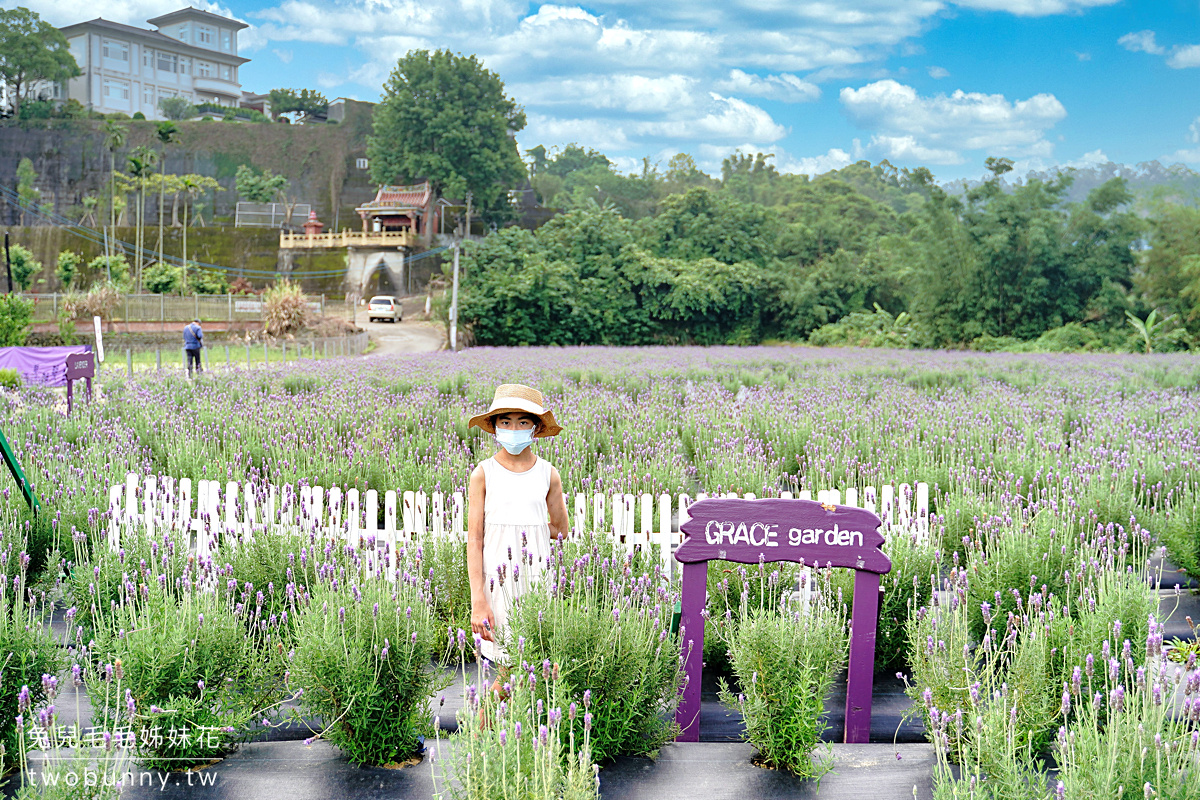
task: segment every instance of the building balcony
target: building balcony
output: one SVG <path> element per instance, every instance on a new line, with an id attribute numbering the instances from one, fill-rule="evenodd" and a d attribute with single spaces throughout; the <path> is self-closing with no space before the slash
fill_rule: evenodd
<path id="1" fill-rule="evenodd" d="M 195 76 L 192 80 L 193 90 L 200 92 L 208 92 L 238 98 L 240 99 L 241 93 L 240 85 L 235 83 L 211 76 Z"/>
<path id="2" fill-rule="evenodd" d="M 417 243 L 418 237 L 411 230 L 374 232 L 348 231 L 311 234 L 280 232 L 280 249 L 330 249 L 354 247 L 397 248 L 411 248 Z"/>

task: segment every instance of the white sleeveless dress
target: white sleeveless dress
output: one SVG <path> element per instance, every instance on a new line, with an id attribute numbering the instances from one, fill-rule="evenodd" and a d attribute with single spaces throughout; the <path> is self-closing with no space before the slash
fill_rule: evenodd
<path id="1" fill-rule="evenodd" d="M 537 581 L 544 572 L 551 552 L 551 540 L 546 499 L 550 485 L 552 465 L 539 457 L 531 469 L 521 473 L 512 472 L 499 464 L 494 457 L 482 462 L 485 480 L 483 567 L 484 592 L 490 603 L 498 630 L 495 638 L 499 639 L 507 626 L 508 613 L 514 601 Z M 507 653 L 495 643 L 484 640 L 482 644 L 482 656 L 495 663 L 508 665 Z"/>

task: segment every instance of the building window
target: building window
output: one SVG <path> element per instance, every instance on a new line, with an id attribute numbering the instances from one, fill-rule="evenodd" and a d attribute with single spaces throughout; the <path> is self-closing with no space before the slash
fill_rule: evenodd
<path id="1" fill-rule="evenodd" d="M 149 48 L 143 47 L 142 51 L 143 55 L 143 66 L 148 68 L 152 66 L 153 64 L 154 51 Z"/>
<path id="2" fill-rule="evenodd" d="M 155 96 L 154 87 L 150 86 L 143 86 L 143 103 L 153 107 L 154 105 Z"/>
<path id="3" fill-rule="evenodd" d="M 106 99 L 129 101 L 130 86 L 129 82 L 109 79 L 104 80 L 104 95 Z"/>
<path id="4" fill-rule="evenodd" d="M 213 45 L 213 31 L 211 28 L 204 26 L 197 26 L 197 40 L 200 44 Z"/>
<path id="5" fill-rule="evenodd" d="M 181 41 L 188 42 L 189 27 L 186 23 L 178 27 L 178 37 Z"/>
<path id="6" fill-rule="evenodd" d="M 177 58 L 175 54 L 159 51 L 157 55 L 157 69 L 162 72 L 175 73 L 176 71 Z"/>
<path id="7" fill-rule="evenodd" d="M 221 65 L 220 75 L 223 80 L 230 81 L 232 80 L 232 73 L 231 68 L 227 65 Z"/>
<path id="8" fill-rule="evenodd" d="M 178 59 L 178 74 L 185 75 L 189 74 L 189 58 L 181 56 Z"/>
<path id="9" fill-rule="evenodd" d="M 369 164 L 369 160 L 366 158 L 356 158 L 356 168 L 362 170 L 368 169 Z"/>
<path id="10" fill-rule="evenodd" d="M 211 77 L 212 73 L 212 66 L 209 62 L 197 61 L 196 66 L 197 75 L 201 77 Z"/>
<path id="11" fill-rule="evenodd" d="M 118 61 L 128 62 L 129 58 L 129 45 L 125 42 L 103 39 L 103 54 L 104 58 Z"/>
<path id="12" fill-rule="evenodd" d="M 231 50 L 232 40 L 231 32 L 222 30 L 221 34 L 222 50 L 227 52 Z"/>

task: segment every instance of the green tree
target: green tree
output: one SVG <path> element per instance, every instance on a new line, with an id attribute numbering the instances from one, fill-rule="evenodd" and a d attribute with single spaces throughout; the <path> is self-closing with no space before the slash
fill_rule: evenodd
<path id="1" fill-rule="evenodd" d="M 19 118 L 22 100 L 30 97 L 35 86 L 42 82 L 60 83 L 82 74 L 62 33 L 27 8 L 18 7 L 10 10 L 0 9 L 0 81 L 12 87 L 13 116 Z"/>
<path id="2" fill-rule="evenodd" d="M 40 273 L 43 267 L 42 263 L 38 261 L 30 250 L 19 244 L 12 244 L 10 248 L 11 269 L 14 283 L 17 289 L 23 292 L 28 291 L 36 275 Z"/>
<path id="3" fill-rule="evenodd" d="M 115 154 L 117 150 L 124 146 L 129 128 L 109 119 L 104 126 L 104 147 L 110 152 L 110 229 L 116 227 L 117 218 Z"/>
<path id="4" fill-rule="evenodd" d="M 177 294 L 182 290 L 184 283 L 184 269 L 180 266 L 159 261 L 147 267 L 144 274 L 144 284 L 147 292 L 162 294 Z"/>
<path id="5" fill-rule="evenodd" d="M 55 274 L 63 290 L 68 291 L 72 288 L 82 260 L 80 255 L 72 251 L 62 250 L 58 256 Z"/>
<path id="6" fill-rule="evenodd" d="M 296 114 L 298 118 L 307 114 L 325 114 L 328 107 L 328 100 L 323 94 L 314 90 L 306 89 L 298 91 L 291 89 L 272 89 L 269 93 L 270 110 L 272 117 L 277 119 L 282 114 Z"/>
<path id="7" fill-rule="evenodd" d="M 2 294 L 0 298 L 0 347 L 23 346 L 30 328 L 33 311 L 33 301 L 22 298 L 12 294 Z"/>
<path id="8" fill-rule="evenodd" d="M 605 170 L 610 170 L 613 166 L 611 161 L 603 154 L 593 149 L 587 149 L 573 143 L 567 145 L 545 164 L 545 173 L 565 179 L 571 173 L 597 166 L 601 167 Z"/>
<path id="9" fill-rule="evenodd" d="M 279 197 L 286 193 L 289 183 L 287 176 L 275 174 L 268 170 L 259 173 L 249 166 L 244 164 L 237 168 L 235 179 L 236 190 L 241 198 L 247 202 L 260 203 L 266 203 L 277 202 Z"/>
<path id="10" fill-rule="evenodd" d="M 741 202 L 733 197 L 698 186 L 681 195 L 674 195 L 664 200 L 662 212 L 656 217 L 642 222 L 642 242 L 652 255 L 689 260 L 710 257 L 727 264 L 732 264 L 748 261 L 765 267 L 773 257 L 779 226 L 779 219 L 775 213 L 755 204 Z"/>
<path id="11" fill-rule="evenodd" d="M 1161 308 L 1169 314 L 1176 314 L 1185 321 L 1193 334 L 1200 333 L 1200 277 L 1192 265 L 1195 258 L 1200 256 L 1200 206 L 1169 202 L 1159 199 L 1150 204 L 1148 222 L 1148 248 L 1141 255 L 1140 269 L 1135 274 L 1134 284 L 1145 305 L 1150 308 Z"/>
<path id="12" fill-rule="evenodd" d="M 135 292 L 142 292 L 142 273 L 144 261 L 144 228 L 145 190 L 158 162 L 158 153 L 149 147 L 143 145 L 135 148 L 128 159 L 130 175 L 133 179 L 137 194 L 136 221 L 136 252 L 135 265 L 136 273 Z"/>
<path id="13" fill-rule="evenodd" d="M 159 199 L 158 222 L 158 238 L 157 249 L 159 261 L 163 260 L 163 232 L 165 195 L 167 182 L 165 178 L 166 158 L 166 146 L 178 139 L 179 131 L 178 127 L 171 121 L 161 121 L 156 124 L 156 137 L 160 143 L 159 162 L 162 168 L 158 177 Z"/>
<path id="14" fill-rule="evenodd" d="M 774 165 L 768 162 L 774 155 L 761 153 L 752 154 L 735 153 L 723 160 L 721 181 L 724 189 L 737 199 L 745 203 L 766 201 L 771 187 L 780 176 Z"/>
<path id="15" fill-rule="evenodd" d="M 209 190 L 218 191 L 221 187 L 217 180 L 213 178 L 196 174 L 188 174 L 180 177 L 180 190 L 184 197 L 182 259 L 184 263 L 188 263 L 188 229 L 191 223 L 189 215 L 189 206 L 196 197 Z M 186 293 L 188 275 L 186 269 L 183 273 L 183 288 Z"/>
<path id="16" fill-rule="evenodd" d="M 185 97 L 178 96 L 160 98 L 158 104 L 159 110 L 168 121 L 180 121 L 188 119 L 196 114 L 196 106 L 189 102 Z"/>
<path id="17" fill-rule="evenodd" d="M 500 77 L 484 68 L 479 58 L 440 51 L 413 50 L 400 59 L 384 87 L 384 97 L 374 110 L 373 133 L 368 142 L 371 179 L 379 185 L 428 178 L 436 199 L 442 196 L 463 197 L 470 191 L 482 217 L 495 221 L 512 215 L 506 192 L 522 180 L 526 172 L 513 136 L 525 127 L 525 113 L 506 95 Z M 426 226 L 427 238 L 432 236 L 432 226 Z"/>
<path id="18" fill-rule="evenodd" d="M 26 210 L 31 207 L 36 207 L 41 196 L 40 192 L 34 185 L 38 178 L 31 160 L 27 158 L 21 158 L 16 173 L 18 181 L 18 198 L 21 204 L 21 225 L 26 225 Z"/>

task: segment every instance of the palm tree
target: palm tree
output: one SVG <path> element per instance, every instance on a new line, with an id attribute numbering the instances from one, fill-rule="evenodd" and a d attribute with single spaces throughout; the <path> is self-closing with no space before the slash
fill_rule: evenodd
<path id="1" fill-rule="evenodd" d="M 219 183 L 213 178 L 196 174 L 186 174 L 179 178 L 179 190 L 184 194 L 183 233 L 183 286 L 186 293 L 188 274 L 187 230 L 190 225 L 189 203 L 196 197 L 209 189 L 220 189 Z"/>
<path id="2" fill-rule="evenodd" d="M 89 223 L 93 226 L 97 223 L 95 214 L 98 204 L 98 198 L 91 195 L 87 195 L 82 198 L 83 215 L 80 221 L 80 225 L 85 225 Z"/>
<path id="3" fill-rule="evenodd" d="M 137 235 L 135 244 L 136 256 L 136 292 L 140 294 L 142 283 L 144 229 L 144 196 L 146 183 L 153 172 L 158 160 L 158 153 L 147 146 L 135 147 L 132 155 L 128 157 L 129 172 L 136 182 L 138 198 L 136 212 Z"/>
<path id="4" fill-rule="evenodd" d="M 110 230 L 116 226 L 116 200 L 115 167 L 115 151 L 124 146 L 128 129 L 114 120 L 110 120 L 105 123 L 104 147 L 110 151 Z"/>
<path id="5" fill-rule="evenodd" d="M 160 174 L 159 189 L 158 242 L 157 248 L 160 263 L 163 259 L 163 226 L 165 183 L 165 151 L 166 145 L 171 143 L 177 139 L 179 130 L 175 124 L 169 121 L 164 121 L 156 123 L 156 135 L 160 143 L 159 163 L 164 168 Z"/>

